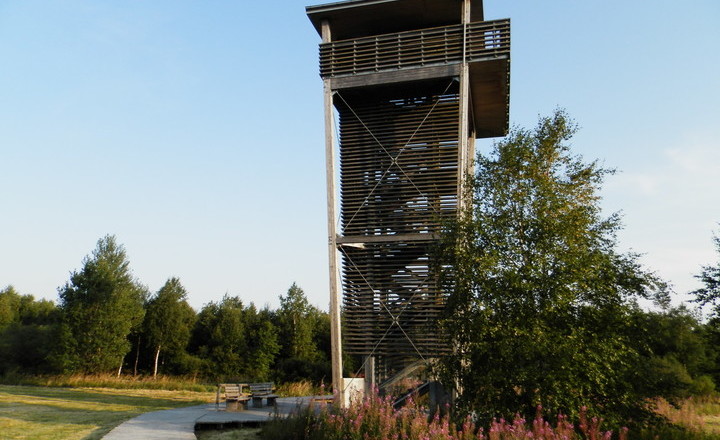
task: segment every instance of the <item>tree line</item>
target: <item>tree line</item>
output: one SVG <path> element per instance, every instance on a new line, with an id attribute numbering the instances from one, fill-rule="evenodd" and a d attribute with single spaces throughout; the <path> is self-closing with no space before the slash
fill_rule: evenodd
<path id="1" fill-rule="evenodd" d="M 311 305 L 300 287 L 294 284 L 280 298 L 280 307 L 276 310 L 244 303 L 240 297 L 225 295 L 219 302 L 209 302 L 197 313 L 187 302 L 188 293 L 178 278 L 172 277 L 156 292 L 151 292 L 133 277 L 125 250 L 111 234 L 99 240 L 95 249 L 83 260 L 81 269 L 71 273 L 69 281 L 59 288 L 59 301 L 37 300 L 31 295 L 18 293 L 11 285 L 0 291 L 0 374 L 16 373 L 31 374 L 101 374 L 190 375 L 208 380 L 292 381 L 306 379 L 315 381 L 330 380 L 329 315 Z"/>

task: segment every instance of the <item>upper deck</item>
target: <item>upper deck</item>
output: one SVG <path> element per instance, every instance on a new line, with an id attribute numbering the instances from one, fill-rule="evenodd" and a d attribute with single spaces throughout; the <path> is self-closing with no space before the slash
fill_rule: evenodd
<path id="1" fill-rule="evenodd" d="M 510 35 L 510 19 L 483 21 L 482 0 L 471 0 L 470 23 L 462 23 L 461 0 L 351 0 L 342 2 L 306 7 L 308 15 L 318 32 L 322 34 L 322 23 L 327 21 L 331 38 L 320 45 L 320 76 L 329 81 L 331 88 L 335 90 L 403 83 L 404 88 L 430 79 L 459 76 L 462 63 L 469 63 L 473 131 L 478 138 L 502 136 L 507 133 L 509 117 Z"/>

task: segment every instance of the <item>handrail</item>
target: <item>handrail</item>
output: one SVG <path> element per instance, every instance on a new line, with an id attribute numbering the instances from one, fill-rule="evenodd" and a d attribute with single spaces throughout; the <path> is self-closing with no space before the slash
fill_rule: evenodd
<path id="1" fill-rule="evenodd" d="M 414 395 L 421 396 L 428 392 L 427 387 L 428 389 L 432 381 L 428 381 L 415 388 L 411 390 L 393 402 L 393 408 L 398 409 L 403 406 L 406 400 Z"/>
<path id="2" fill-rule="evenodd" d="M 464 48 L 467 62 L 473 62 L 509 56 L 510 46 L 510 19 L 468 23 L 464 45 L 463 43 L 463 25 L 455 25 L 431 28 L 338 41 L 320 44 L 320 76 L 325 78 L 381 72 L 385 71 L 445 64 L 458 64 L 462 62 Z"/>

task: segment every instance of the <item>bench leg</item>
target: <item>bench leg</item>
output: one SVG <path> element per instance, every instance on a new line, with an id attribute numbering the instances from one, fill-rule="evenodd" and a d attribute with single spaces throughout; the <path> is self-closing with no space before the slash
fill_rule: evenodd
<path id="1" fill-rule="evenodd" d="M 241 404 L 239 401 L 235 400 L 227 400 L 226 403 L 226 411 L 239 411 L 240 409 Z"/>
<path id="2" fill-rule="evenodd" d="M 262 407 L 262 397 L 252 397 L 253 405 L 253 407 L 258 408 Z"/>
<path id="3" fill-rule="evenodd" d="M 248 409 L 248 400 L 227 400 L 226 403 L 226 411 L 236 412 L 246 410 Z"/>
<path id="4" fill-rule="evenodd" d="M 268 397 L 267 400 L 267 405 L 270 406 L 276 406 L 276 397 Z"/>

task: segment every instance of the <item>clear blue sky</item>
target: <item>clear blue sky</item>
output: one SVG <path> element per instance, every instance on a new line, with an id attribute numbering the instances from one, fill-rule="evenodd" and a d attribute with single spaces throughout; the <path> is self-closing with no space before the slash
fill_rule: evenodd
<path id="1" fill-rule="evenodd" d="M 0 288 L 11 283 L 21 292 L 52 299 L 102 235 L 113 234 L 126 247 L 134 274 L 154 292 L 171 276 L 179 276 L 196 308 L 229 294 L 273 308 L 292 282 L 297 282 L 315 305 L 327 309 L 327 261 L 321 80 L 317 72 L 317 35 L 305 15 L 306 1 L 190 1 L 0 0 Z M 511 123 L 528 127 L 560 105 L 583 127 L 574 140 L 575 151 L 621 171 L 608 180 L 603 193 L 606 212 L 623 211 L 625 228 L 619 235 L 621 248 L 644 253 L 643 262 L 673 284 L 680 295 L 698 286 L 692 276 L 704 265 L 718 260 L 710 240 L 720 221 L 720 4 L 717 0 L 665 1 L 485 0 L 486 19 L 512 19 Z M 482 140 L 477 149 L 486 151 L 490 144 Z"/>

